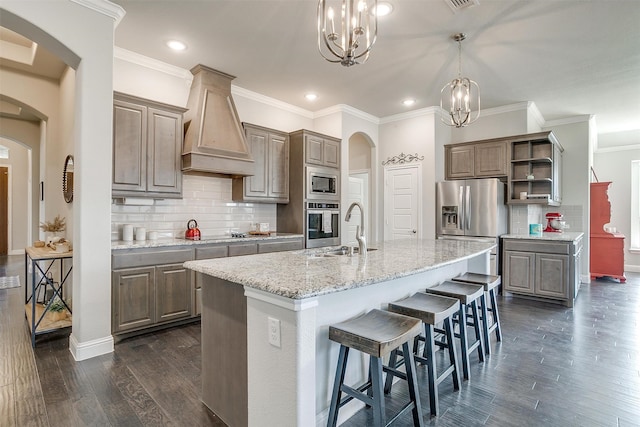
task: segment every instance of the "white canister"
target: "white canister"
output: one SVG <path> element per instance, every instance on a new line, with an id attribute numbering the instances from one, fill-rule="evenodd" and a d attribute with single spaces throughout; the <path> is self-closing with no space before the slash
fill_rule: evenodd
<path id="1" fill-rule="evenodd" d="M 149 241 L 150 240 L 154 241 L 158 239 L 158 232 L 156 231 L 149 231 L 148 234 Z"/>
<path id="2" fill-rule="evenodd" d="M 527 192 L 520 192 L 519 196 L 521 200 L 526 200 L 527 198 Z"/>
<path id="3" fill-rule="evenodd" d="M 122 239 L 124 241 L 133 241 L 133 226 L 129 224 L 125 224 L 124 226 L 123 224 Z"/>
<path id="4" fill-rule="evenodd" d="M 137 227 L 135 231 L 135 236 L 137 241 L 145 241 L 146 239 L 146 229 L 143 227 Z"/>

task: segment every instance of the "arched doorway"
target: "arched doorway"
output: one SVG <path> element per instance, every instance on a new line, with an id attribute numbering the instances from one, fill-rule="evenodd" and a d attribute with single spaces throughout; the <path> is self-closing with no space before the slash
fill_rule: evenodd
<path id="1" fill-rule="evenodd" d="M 372 191 L 374 182 L 373 174 L 372 153 L 373 145 L 370 138 L 365 133 L 355 133 L 349 139 L 348 177 L 349 181 L 347 187 L 347 205 L 345 209 L 353 202 L 360 202 L 364 208 L 365 222 L 365 234 L 370 242 L 375 240 L 375 229 L 372 225 L 375 223 L 373 194 L 376 194 Z M 343 241 L 348 244 L 355 242 L 355 238 L 356 226 L 360 224 L 360 212 L 354 209 L 351 221 L 346 224 Z"/>

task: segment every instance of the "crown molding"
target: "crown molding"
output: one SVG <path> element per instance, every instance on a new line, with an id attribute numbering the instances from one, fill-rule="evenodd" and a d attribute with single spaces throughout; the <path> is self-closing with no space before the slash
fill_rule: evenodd
<path id="1" fill-rule="evenodd" d="M 306 118 L 313 119 L 314 115 L 311 111 L 298 107 L 292 105 L 284 102 L 246 89 L 233 85 L 231 87 L 232 95 L 237 95 L 268 105 L 302 116 Z"/>
<path id="2" fill-rule="evenodd" d="M 438 106 L 432 106 L 434 107 L 429 107 L 398 114 L 385 117 L 380 120 L 380 124 L 385 124 L 405 120 L 421 117 L 428 115 L 439 115 L 442 119 L 444 110 Z"/>
<path id="3" fill-rule="evenodd" d="M 635 144 L 631 145 L 622 145 L 607 147 L 599 148 L 594 151 L 594 155 L 595 154 L 624 151 L 636 150 L 640 150 L 640 144 Z"/>
<path id="4" fill-rule="evenodd" d="M 545 128 L 556 126 L 560 126 L 578 123 L 587 123 L 591 121 L 595 116 L 591 115 L 580 115 L 578 116 L 568 117 L 566 118 L 547 121 L 543 124 Z"/>
<path id="5" fill-rule="evenodd" d="M 115 46 L 114 47 L 114 58 L 115 58 L 125 61 L 176 77 L 182 78 L 189 81 L 189 83 L 193 80 L 193 76 L 190 71 L 166 63 L 140 54 Z"/>
<path id="6" fill-rule="evenodd" d="M 529 101 L 527 106 L 527 110 L 533 117 L 537 124 L 540 128 L 544 127 L 546 121 L 534 101 Z"/>
<path id="7" fill-rule="evenodd" d="M 125 16 L 126 12 L 122 7 L 109 1 L 105 0 L 70 0 L 73 2 L 107 16 L 113 19 L 115 23 L 114 27 L 117 27 L 124 16 Z"/>
<path id="8" fill-rule="evenodd" d="M 380 119 L 377 117 L 367 113 L 345 104 L 340 104 L 321 110 L 314 112 L 314 119 L 319 118 L 338 113 L 347 114 L 361 119 L 369 122 L 376 125 L 380 125 Z"/>

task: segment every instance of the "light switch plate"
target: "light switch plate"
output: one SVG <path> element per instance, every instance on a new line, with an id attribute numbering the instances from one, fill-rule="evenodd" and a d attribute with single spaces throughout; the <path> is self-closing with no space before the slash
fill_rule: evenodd
<path id="1" fill-rule="evenodd" d="M 270 344 L 276 347 L 281 348 L 281 337 L 280 324 L 280 320 L 268 316 L 268 339 Z"/>

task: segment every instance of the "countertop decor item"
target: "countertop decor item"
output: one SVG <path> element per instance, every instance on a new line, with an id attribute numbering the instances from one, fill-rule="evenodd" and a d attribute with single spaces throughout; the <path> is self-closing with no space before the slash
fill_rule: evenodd
<path id="1" fill-rule="evenodd" d="M 40 228 L 47 234 L 46 243 L 56 242 L 61 239 L 60 233 L 66 230 L 66 218 L 59 215 L 57 215 L 52 222 L 46 221 L 40 224 Z"/>
<path id="2" fill-rule="evenodd" d="M 201 236 L 201 233 L 198 227 L 197 221 L 194 219 L 192 219 L 188 221 L 187 225 L 187 229 L 185 233 L 185 238 L 191 240 L 200 240 Z"/>

